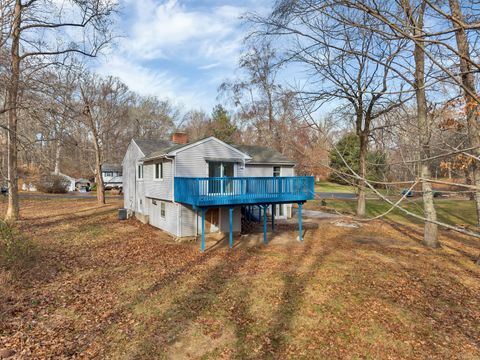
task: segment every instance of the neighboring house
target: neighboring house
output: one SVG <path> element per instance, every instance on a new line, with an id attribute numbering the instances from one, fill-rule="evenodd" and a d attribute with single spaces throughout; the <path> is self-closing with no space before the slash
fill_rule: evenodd
<path id="1" fill-rule="evenodd" d="M 294 176 L 294 162 L 274 150 L 259 146 L 229 145 L 214 137 L 210 137 L 187 144 L 185 134 L 174 134 L 172 141 L 158 140 L 132 140 L 123 159 L 124 197 L 125 207 L 151 224 L 179 238 L 196 236 L 202 233 L 202 251 L 204 247 L 204 234 L 212 232 L 229 232 L 231 241 L 231 233 L 240 233 L 242 216 L 264 221 L 264 240 L 266 241 L 266 217 L 271 217 L 273 226 L 275 218 L 291 217 L 293 203 L 299 204 L 299 218 L 301 227 L 301 207 L 304 202 L 314 197 L 314 177 Z"/>
<path id="2" fill-rule="evenodd" d="M 90 180 L 82 178 L 78 178 L 80 179 L 76 179 L 75 184 L 75 189 L 81 192 L 85 192 L 89 191 L 90 187 L 92 182 Z"/>
<path id="3" fill-rule="evenodd" d="M 75 185 L 76 179 L 72 177 L 62 173 L 54 173 L 53 171 L 52 175 L 56 175 L 62 177 L 64 180 L 65 178 L 65 183 L 67 184 L 66 189 L 68 192 L 72 192 L 76 190 L 75 187 Z"/>
<path id="4" fill-rule="evenodd" d="M 123 166 L 114 164 L 102 164 L 102 176 L 104 184 L 105 189 L 119 188 L 123 188 L 122 167 Z"/>

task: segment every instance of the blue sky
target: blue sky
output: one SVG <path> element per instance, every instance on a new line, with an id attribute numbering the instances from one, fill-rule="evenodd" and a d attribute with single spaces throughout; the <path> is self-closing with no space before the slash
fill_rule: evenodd
<path id="1" fill-rule="evenodd" d="M 271 1 L 236 0 L 120 0 L 121 16 L 117 26 L 117 31 L 122 37 L 117 40 L 115 48 L 97 62 L 97 70 L 100 74 L 117 76 L 133 90 L 144 95 L 155 95 L 161 98 L 168 98 L 187 109 L 196 108 L 209 112 L 216 102 L 217 88 L 223 80 L 234 77 L 247 28 L 238 17 L 248 11 L 266 13 L 271 5 Z"/>

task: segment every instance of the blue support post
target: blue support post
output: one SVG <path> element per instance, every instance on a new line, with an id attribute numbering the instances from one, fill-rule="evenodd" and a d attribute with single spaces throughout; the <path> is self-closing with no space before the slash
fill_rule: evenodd
<path id="1" fill-rule="evenodd" d="M 275 209 L 276 205 L 274 204 L 271 205 L 272 209 L 272 232 L 276 231 L 275 230 Z"/>
<path id="2" fill-rule="evenodd" d="M 263 211 L 264 233 L 264 243 L 267 244 L 268 244 L 267 235 L 267 207 L 265 204 Z"/>
<path id="3" fill-rule="evenodd" d="M 298 203 L 298 212 L 299 230 L 299 241 L 303 241 L 302 232 L 302 203 Z"/>
<path id="4" fill-rule="evenodd" d="M 233 246 L 233 208 L 229 208 L 229 242 L 230 250 Z"/>
<path id="5" fill-rule="evenodd" d="M 201 252 L 204 252 L 205 248 L 205 208 L 202 208 L 201 211 L 202 219 L 201 224 L 202 222 L 202 231 L 201 248 Z"/>

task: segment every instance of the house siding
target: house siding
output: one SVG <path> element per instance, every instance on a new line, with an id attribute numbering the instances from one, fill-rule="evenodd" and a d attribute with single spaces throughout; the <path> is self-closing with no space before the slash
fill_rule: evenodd
<path id="1" fill-rule="evenodd" d="M 177 229 L 178 209 L 177 209 L 180 205 L 172 202 L 160 200 L 160 199 L 147 198 L 147 212 L 149 216 L 149 223 L 153 226 L 160 228 L 174 236 L 178 235 Z M 161 205 L 162 201 L 165 205 L 165 216 L 164 219 L 161 215 Z"/>
<path id="2" fill-rule="evenodd" d="M 154 173 L 155 163 L 149 163 L 144 165 L 144 178 L 145 196 L 152 198 L 173 201 L 173 162 L 169 160 L 163 162 L 163 180 L 154 179 Z"/>
<path id="3" fill-rule="evenodd" d="M 142 206 L 144 201 L 140 205 L 140 200 L 144 198 L 143 185 L 142 181 L 137 180 L 136 175 L 138 162 L 144 155 L 132 139 L 128 147 L 126 154 L 122 163 L 123 169 L 123 181 L 124 203 L 124 208 L 138 212 L 143 212 Z"/>
<path id="4" fill-rule="evenodd" d="M 207 159 L 228 159 L 231 161 L 238 161 L 235 167 L 235 172 L 236 176 L 244 176 L 244 171 L 242 161 L 244 157 L 242 154 L 222 144 L 215 140 L 211 139 L 207 141 L 178 152 L 175 159 L 176 169 L 175 176 L 180 177 L 208 177 L 208 172 Z"/>
<path id="5" fill-rule="evenodd" d="M 256 165 L 252 164 L 252 165 L 247 164 L 245 170 L 245 176 L 252 177 L 273 177 L 273 168 L 277 166 L 281 166 L 281 176 L 294 176 L 294 166 L 276 165 Z"/>
<path id="6" fill-rule="evenodd" d="M 181 205 L 180 212 L 181 220 L 180 218 L 181 229 L 180 236 L 184 237 L 195 236 L 196 234 L 196 230 L 199 231 L 201 224 L 201 218 L 198 216 L 196 214 L 192 207 L 188 205 Z"/>
<path id="7" fill-rule="evenodd" d="M 220 208 L 220 231 L 225 233 L 229 233 L 229 209 L 227 208 Z M 232 228 L 233 232 L 241 232 L 241 208 L 239 207 L 235 207 L 232 216 Z"/>

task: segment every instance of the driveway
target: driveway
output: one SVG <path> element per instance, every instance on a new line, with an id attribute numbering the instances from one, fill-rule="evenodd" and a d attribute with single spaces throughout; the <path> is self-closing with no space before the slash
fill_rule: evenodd
<path id="1" fill-rule="evenodd" d="M 356 197 L 357 197 L 355 193 L 351 193 L 331 192 L 315 192 L 315 199 L 356 199 Z"/>
<path id="2" fill-rule="evenodd" d="M 20 198 L 43 198 L 50 199 L 54 198 L 67 199 L 85 199 L 96 198 L 96 193 L 80 193 L 76 192 L 63 194 L 48 194 L 44 193 L 26 192 L 20 192 L 19 195 Z M 106 195 L 106 198 L 119 199 L 123 198 L 123 195 Z"/>

